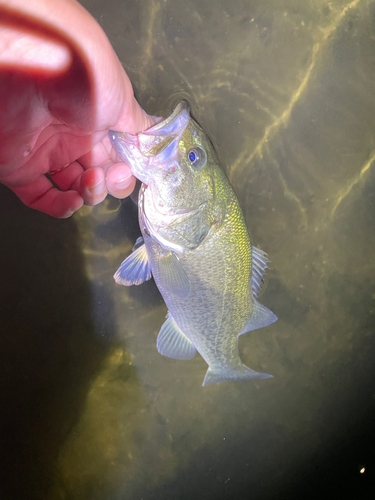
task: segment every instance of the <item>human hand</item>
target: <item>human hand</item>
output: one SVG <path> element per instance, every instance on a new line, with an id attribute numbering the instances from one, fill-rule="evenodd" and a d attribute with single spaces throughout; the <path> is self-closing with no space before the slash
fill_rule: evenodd
<path id="1" fill-rule="evenodd" d="M 101 202 L 109 193 L 118 198 L 124 198 L 132 192 L 136 183 L 128 165 L 116 162 L 116 156 L 108 136 L 108 130 L 122 130 L 133 134 L 146 129 L 154 124 L 154 119 L 145 113 L 136 102 L 130 81 L 102 29 L 84 8 L 74 0 L 6 0 L 0 1 L 0 182 L 6 185 L 28 206 L 56 217 L 67 218 L 84 204 L 93 205 Z"/>

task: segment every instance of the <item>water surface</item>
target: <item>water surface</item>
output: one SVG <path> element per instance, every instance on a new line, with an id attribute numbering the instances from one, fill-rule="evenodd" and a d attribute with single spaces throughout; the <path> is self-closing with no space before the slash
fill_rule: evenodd
<path id="1" fill-rule="evenodd" d="M 374 334 L 375 296 L 375 165 L 375 1 L 220 0 L 128 1 L 85 0 L 84 5 L 102 25 L 134 84 L 141 104 L 149 113 L 167 116 L 180 98 L 188 98 L 194 116 L 209 134 L 240 200 L 254 244 L 268 252 L 272 262 L 267 287 L 260 300 L 280 317 L 276 324 L 240 337 L 240 350 L 243 361 L 253 369 L 273 374 L 275 379 L 218 384 L 201 388 L 206 366 L 200 355 L 187 363 L 159 356 L 155 342 L 167 310 L 153 282 L 129 289 L 116 285 L 111 277 L 139 235 L 136 208 L 132 202 L 110 199 L 94 209 L 84 208 L 69 221 L 57 221 L 27 209 L 11 194 L 1 187 L 1 213 L 12 211 L 11 220 L 0 217 L 2 239 L 0 368 L 3 498 L 87 500 L 242 499 L 256 500 L 331 497 L 366 499 L 374 490 L 375 345 Z"/>

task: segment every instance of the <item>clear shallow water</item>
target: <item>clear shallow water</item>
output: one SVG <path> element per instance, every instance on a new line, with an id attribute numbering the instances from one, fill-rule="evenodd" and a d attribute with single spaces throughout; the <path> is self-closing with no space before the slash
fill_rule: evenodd
<path id="1" fill-rule="evenodd" d="M 139 235 L 136 208 L 130 199 L 122 203 L 111 199 L 93 209 L 85 208 L 70 221 L 57 221 L 24 208 L 6 188 L 1 188 L 1 289 L 0 384 L 1 480 L 2 498 L 112 500 L 196 498 L 235 499 L 314 498 L 324 496 L 365 499 L 374 491 L 375 343 L 374 337 L 375 289 L 374 226 L 375 2 L 361 0 L 352 2 L 232 1 L 205 2 L 178 0 L 171 2 L 84 2 L 85 7 L 101 22 L 135 86 L 142 106 L 150 113 L 167 115 L 181 98 L 188 98 L 194 115 L 212 139 L 243 208 L 254 243 L 269 253 L 273 266 L 261 301 L 279 316 L 278 323 L 240 338 L 241 359 L 252 368 L 274 374 L 273 380 L 240 382 L 201 387 L 207 364 L 198 356 L 189 363 L 167 359 L 157 354 L 155 341 L 167 310 L 153 282 L 128 290 L 115 284 L 111 277 Z"/>

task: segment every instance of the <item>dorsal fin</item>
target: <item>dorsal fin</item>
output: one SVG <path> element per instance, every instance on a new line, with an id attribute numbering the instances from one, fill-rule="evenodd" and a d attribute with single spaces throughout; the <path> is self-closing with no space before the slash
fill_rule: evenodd
<path id="1" fill-rule="evenodd" d="M 252 245 L 252 289 L 254 298 L 257 298 L 263 285 L 265 272 L 268 267 L 269 260 L 266 253 L 260 249 Z"/>
<path id="2" fill-rule="evenodd" d="M 254 299 L 254 304 L 252 313 L 248 319 L 244 328 L 238 335 L 241 335 L 250 331 L 268 326 L 273 323 L 278 319 L 276 315 L 266 307 L 262 304 L 255 300 Z"/>

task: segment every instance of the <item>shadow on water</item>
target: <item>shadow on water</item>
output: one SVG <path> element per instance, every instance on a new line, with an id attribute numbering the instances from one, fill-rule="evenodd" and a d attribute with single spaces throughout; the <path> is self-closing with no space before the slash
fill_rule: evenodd
<path id="1" fill-rule="evenodd" d="M 87 397 L 99 372 L 108 364 L 108 357 L 116 353 L 116 345 L 103 341 L 101 337 L 113 338 L 113 305 L 109 300 L 93 321 L 92 313 L 97 297 L 91 293 L 79 244 L 79 237 L 74 220 L 56 220 L 24 207 L 9 190 L 0 185 L 0 232 L 2 239 L 0 250 L 0 402 L 0 497 L 5 500 L 45 498 L 54 481 L 63 446 L 80 419 L 87 405 Z M 127 379 L 135 376 L 129 364 L 117 362 L 111 378 L 127 365 Z M 127 357 L 122 343 L 122 358 Z M 121 401 L 125 407 L 128 401 Z"/>

